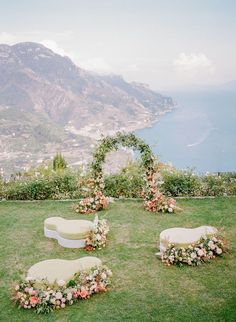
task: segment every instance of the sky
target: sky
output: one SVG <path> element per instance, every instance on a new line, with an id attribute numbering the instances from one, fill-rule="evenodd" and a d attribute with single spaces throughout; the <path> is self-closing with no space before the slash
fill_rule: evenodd
<path id="1" fill-rule="evenodd" d="M 24 41 L 40 42 L 60 54 L 68 56 L 80 67 L 103 74 L 112 73 L 121 75 L 128 81 L 135 81 L 148 84 L 155 90 L 169 90 L 186 88 L 193 85 L 215 85 L 236 80 L 236 0 L 39 0 L 0 0 L 0 43 L 11 44 Z"/>

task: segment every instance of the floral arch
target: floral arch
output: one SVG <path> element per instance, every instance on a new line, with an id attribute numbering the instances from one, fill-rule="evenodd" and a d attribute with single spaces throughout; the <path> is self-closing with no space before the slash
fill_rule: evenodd
<path id="1" fill-rule="evenodd" d="M 118 150 L 119 146 L 132 148 L 140 152 L 141 158 L 141 166 L 143 170 L 145 178 L 145 185 L 143 189 L 144 208 L 149 211 L 154 212 L 160 211 L 165 212 L 173 212 L 175 208 L 175 199 L 165 197 L 162 193 L 160 193 L 157 187 L 157 183 L 155 165 L 155 158 L 150 147 L 141 139 L 132 134 L 117 133 L 115 136 L 103 138 L 93 154 L 93 160 L 90 166 L 91 172 L 91 177 L 87 183 L 89 187 L 89 195 L 86 199 L 81 200 L 79 204 L 75 206 L 75 211 L 81 213 L 92 213 L 107 208 L 108 204 L 108 200 L 104 195 L 104 182 L 103 169 L 102 169 L 106 156 L 109 152 Z"/>

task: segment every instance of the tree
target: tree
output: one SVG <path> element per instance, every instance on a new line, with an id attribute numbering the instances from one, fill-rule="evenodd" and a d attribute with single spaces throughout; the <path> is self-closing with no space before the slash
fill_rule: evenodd
<path id="1" fill-rule="evenodd" d="M 65 169 L 67 166 L 67 164 L 64 158 L 61 153 L 57 153 L 53 160 L 53 170 Z"/>

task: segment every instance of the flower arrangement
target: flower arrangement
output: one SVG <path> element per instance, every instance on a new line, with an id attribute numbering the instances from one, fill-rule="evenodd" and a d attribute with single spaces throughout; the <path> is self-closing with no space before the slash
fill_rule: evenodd
<path id="1" fill-rule="evenodd" d="M 177 247 L 173 244 L 170 244 L 161 257 L 162 262 L 169 266 L 174 264 L 180 266 L 186 264 L 192 266 L 197 266 L 204 262 L 216 257 L 217 256 L 221 256 L 227 249 L 227 244 L 223 239 L 218 236 L 205 236 L 207 237 L 202 237 L 199 241 L 194 244 L 189 245 L 186 247 Z"/>
<path id="2" fill-rule="evenodd" d="M 158 190 L 157 185 L 156 173 L 152 170 L 151 170 L 146 173 L 145 182 L 146 180 L 146 185 L 143 191 L 142 195 L 144 199 L 144 208 L 149 211 L 152 212 L 167 212 L 172 213 L 173 211 L 174 213 L 177 208 L 175 199 L 171 198 L 165 196 Z"/>
<path id="3" fill-rule="evenodd" d="M 92 230 L 89 236 L 89 237 L 86 238 L 85 243 L 86 244 L 85 249 L 89 251 L 97 249 L 101 249 L 106 246 L 107 236 L 107 235 L 109 231 L 109 227 L 107 222 L 105 219 L 99 220 L 97 216 L 96 215 L 94 222 L 94 230 Z"/>
<path id="4" fill-rule="evenodd" d="M 39 314 L 47 314 L 54 310 L 65 308 L 67 304 L 68 306 L 82 299 L 88 299 L 93 294 L 106 291 L 111 282 L 110 279 L 113 273 L 106 266 L 102 266 L 100 267 L 96 267 L 88 271 L 85 271 L 75 274 L 73 279 L 66 283 L 64 280 L 60 280 L 54 283 L 53 285 L 48 283 L 46 279 L 40 282 L 31 279 L 30 277 L 16 285 L 14 288 L 13 298 L 15 302 L 20 308 L 29 309 L 34 309 Z"/>
<path id="5" fill-rule="evenodd" d="M 95 191 L 91 196 L 83 199 L 77 204 L 73 206 L 74 210 L 78 213 L 87 214 L 95 213 L 96 212 L 107 208 L 108 206 L 108 198 L 104 196 L 104 194 L 100 191 Z"/>
<path id="6" fill-rule="evenodd" d="M 86 178 L 79 183 L 80 186 L 83 186 L 82 190 L 83 190 L 84 199 L 83 199 L 78 203 L 79 204 L 73 205 L 73 209 L 78 213 L 88 214 L 97 212 L 98 211 L 105 209 L 108 207 L 109 199 L 103 195 L 104 184 L 102 175 L 98 175 L 96 178 Z"/>
<path id="7" fill-rule="evenodd" d="M 103 193 L 104 189 L 103 171 L 102 167 L 106 157 L 107 153 L 113 150 L 117 150 L 120 145 L 130 148 L 131 147 L 139 151 L 141 155 L 141 166 L 145 173 L 146 186 L 143 193 L 144 203 L 145 209 L 152 212 L 160 211 L 165 212 L 173 212 L 176 208 L 175 204 L 176 204 L 175 200 L 171 198 L 167 198 L 157 190 L 156 170 L 154 169 L 155 165 L 155 158 L 149 146 L 142 139 L 138 138 L 133 134 L 127 134 L 117 133 L 117 136 L 103 138 L 100 144 L 95 151 L 93 156 L 93 160 L 91 164 L 91 179 L 89 179 L 89 189 L 85 189 L 90 192 L 88 197 L 87 197 L 74 207 L 76 212 L 85 213 L 89 213 L 106 208 L 108 204 L 106 198 Z"/>

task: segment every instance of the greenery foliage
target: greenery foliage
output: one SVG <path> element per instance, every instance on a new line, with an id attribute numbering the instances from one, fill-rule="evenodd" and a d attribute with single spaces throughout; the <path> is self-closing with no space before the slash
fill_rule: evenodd
<path id="1" fill-rule="evenodd" d="M 172 196 L 193 196 L 197 194 L 198 195 L 199 194 L 201 185 L 200 178 L 194 175 L 193 174 L 191 170 L 185 171 L 179 171 L 173 170 L 175 171 L 163 171 L 162 176 L 163 180 L 162 189 L 167 195 Z"/>
<path id="2" fill-rule="evenodd" d="M 68 170 L 56 172 L 52 171 L 46 175 L 43 174 L 36 171 L 36 176 L 35 173 L 29 176 L 29 173 L 16 179 L 4 183 L 2 190 L 2 192 L 0 188 L 0 198 L 10 200 L 33 200 L 56 199 L 72 199 L 81 197 L 81 192 L 77 189 L 78 174 L 71 172 L 68 168 Z"/>
<path id="3" fill-rule="evenodd" d="M 61 153 L 57 153 L 53 160 L 53 170 L 65 169 L 67 166 L 67 164 L 64 158 Z"/>
<path id="4" fill-rule="evenodd" d="M 81 176 L 80 172 L 73 171 L 68 168 L 55 171 L 53 169 L 52 164 L 44 164 L 39 167 L 30 170 L 22 174 L 19 174 L 7 181 L 0 177 L 0 199 L 15 200 L 32 200 L 55 199 L 69 199 L 88 198 L 95 189 L 95 183 L 91 176 L 91 172 L 86 173 L 85 175 Z M 163 166 L 158 166 L 158 172 L 157 183 L 161 192 L 170 197 L 213 196 L 229 196 L 236 195 L 236 173 L 208 174 L 199 176 L 194 174 L 192 170 L 182 171 Z M 140 198 L 145 184 L 145 177 L 140 162 L 132 162 L 119 173 L 117 173 L 105 176 L 103 186 L 103 191 L 106 196 L 118 198 L 122 197 L 129 198 Z"/>
<path id="5" fill-rule="evenodd" d="M 144 178 L 142 170 L 140 166 L 140 162 L 132 162 L 119 173 L 109 175 L 105 176 L 104 182 L 106 187 L 104 189 L 105 195 L 110 196 L 117 198 L 121 197 L 132 198 L 141 198 L 142 194 L 143 187 L 145 183 L 145 178 Z"/>

